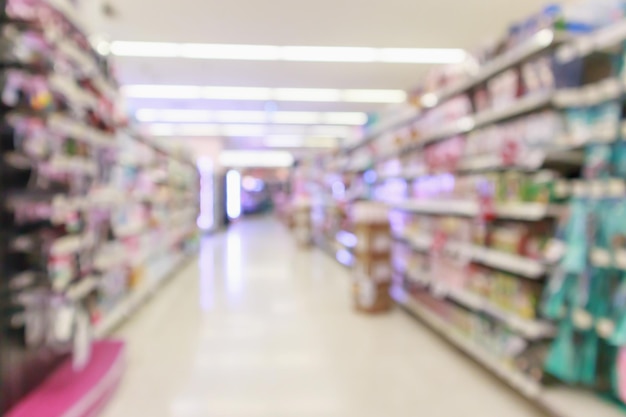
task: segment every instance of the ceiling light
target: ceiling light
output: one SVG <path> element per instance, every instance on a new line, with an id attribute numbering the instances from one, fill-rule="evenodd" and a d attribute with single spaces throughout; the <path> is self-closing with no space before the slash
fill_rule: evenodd
<path id="1" fill-rule="evenodd" d="M 299 136 L 283 135 L 274 135 L 266 137 L 263 141 L 263 145 L 267 147 L 284 148 L 292 148 L 301 147 L 303 144 L 303 138 Z"/>
<path id="2" fill-rule="evenodd" d="M 316 124 L 320 123 L 321 117 L 321 113 L 311 112 L 274 112 L 270 114 L 270 119 L 273 123 L 296 124 Z"/>
<path id="3" fill-rule="evenodd" d="M 136 119 L 141 122 L 185 122 L 189 123 L 194 122 L 208 122 L 212 121 L 211 113 L 207 111 L 201 110 L 173 109 L 139 109 L 135 114 Z"/>
<path id="4" fill-rule="evenodd" d="M 334 113 L 323 113 L 320 124 L 347 125 L 361 126 L 366 124 L 368 120 L 368 117 L 366 113 L 352 112 L 338 112 Z"/>
<path id="5" fill-rule="evenodd" d="M 303 101 L 307 102 L 311 101 L 318 102 L 335 102 L 340 100 L 341 93 L 339 90 L 331 89 L 315 89 L 281 88 L 279 89 L 275 89 L 273 93 L 272 98 L 279 101 Z"/>
<path id="6" fill-rule="evenodd" d="M 217 111 L 214 118 L 215 122 L 224 123 L 265 123 L 267 120 L 267 113 L 260 111 Z"/>
<path id="7" fill-rule="evenodd" d="M 220 136 L 222 132 L 221 131 L 218 125 L 198 124 L 186 124 L 184 125 L 175 125 L 175 135 L 168 135 L 171 136 L 180 136 L 182 137 L 191 136 L 195 137 L 200 136 Z M 160 136 L 166 136 L 165 134 Z"/>
<path id="8" fill-rule="evenodd" d="M 144 57 L 159 57 L 174 58 L 180 56 L 180 44 L 173 43 L 153 42 L 122 42 L 116 41 L 111 43 L 111 54 L 119 56 Z"/>
<path id="9" fill-rule="evenodd" d="M 351 136 L 355 129 L 347 127 L 339 126 L 333 126 L 315 125 L 317 126 L 312 126 L 306 131 L 311 135 L 316 136 L 335 137 L 339 137 L 343 138 L 346 137 Z"/>
<path id="10" fill-rule="evenodd" d="M 272 100 L 272 90 L 268 88 L 244 87 L 194 87 L 200 91 L 199 94 L 202 98 L 209 99 L 238 100 Z"/>
<path id="11" fill-rule="evenodd" d="M 130 85 L 123 88 L 124 93 L 127 97 L 142 98 L 158 98 L 181 99 L 196 99 L 203 98 L 202 93 L 202 88 L 196 86 L 166 85 Z"/>
<path id="12" fill-rule="evenodd" d="M 360 126 L 365 124 L 368 118 L 367 114 L 358 112 L 317 112 L 283 111 L 274 112 L 254 111 L 215 111 L 188 109 L 158 109 L 140 108 L 135 113 L 136 121 L 148 123 L 207 123 L 211 122 L 220 123 L 250 123 L 297 124 L 308 124 L 317 125 L 321 124 L 336 125 Z"/>
<path id="13" fill-rule="evenodd" d="M 462 62 L 466 56 L 463 50 L 452 48 L 448 49 L 438 48 L 384 48 L 350 47 L 306 46 L 239 45 L 235 44 L 211 44 L 116 41 L 111 45 L 111 50 L 114 55 L 132 57 L 176 58 L 197 59 L 240 60 L 316 62 L 406 63 L 413 64 L 429 63 L 433 64 Z"/>
<path id="14" fill-rule="evenodd" d="M 222 136 L 249 137 L 254 137 L 263 136 L 267 134 L 266 126 L 262 125 L 222 125 L 220 131 Z"/>
<path id="15" fill-rule="evenodd" d="M 414 63 L 418 64 L 437 63 L 443 64 L 460 63 L 464 61 L 467 57 L 465 51 L 461 49 L 425 48 L 386 48 L 381 50 L 380 61 L 391 63 Z"/>
<path id="16" fill-rule="evenodd" d="M 375 62 L 377 57 L 377 51 L 373 48 L 334 47 L 304 47 L 292 46 L 292 47 L 282 47 L 282 59 L 289 61 L 324 62 Z"/>
<path id="17" fill-rule="evenodd" d="M 262 137 L 274 135 L 322 136 L 324 137 L 343 138 L 350 136 L 354 133 L 354 127 L 313 125 L 315 126 L 301 125 L 229 124 L 183 124 L 161 123 L 145 124 L 148 135 L 167 137 L 177 136 L 184 137 L 210 136 L 241 137 Z"/>
<path id="18" fill-rule="evenodd" d="M 279 148 L 333 148 L 338 146 L 339 142 L 333 137 L 305 137 L 289 135 L 274 135 L 266 137 L 263 141 L 263 145 L 266 147 Z"/>
<path id="19" fill-rule="evenodd" d="M 343 101 L 350 102 L 379 103 L 401 103 L 406 101 L 407 96 L 404 91 L 396 90 L 345 90 L 343 93 Z"/>
<path id="20" fill-rule="evenodd" d="M 231 60 L 267 60 L 271 61 L 280 59 L 280 48 L 274 46 L 252 45 L 237 45 L 203 44 L 182 44 L 180 48 L 180 58 L 210 59 Z"/>
<path id="21" fill-rule="evenodd" d="M 293 156 L 289 152 L 283 151 L 243 151 L 225 150 L 220 153 L 219 160 L 221 165 L 228 167 L 233 167 L 237 168 L 242 167 L 289 167 L 293 164 L 294 160 Z"/>
<path id="22" fill-rule="evenodd" d="M 350 90 L 281 88 L 275 89 L 247 87 L 208 87 L 183 85 L 179 86 L 169 85 L 128 85 L 123 87 L 123 92 L 126 97 L 131 98 L 191 99 L 220 100 L 265 100 L 311 102 L 347 102 L 370 103 L 403 103 L 406 99 L 406 93 L 401 90 L 362 90 L 354 89 Z"/>

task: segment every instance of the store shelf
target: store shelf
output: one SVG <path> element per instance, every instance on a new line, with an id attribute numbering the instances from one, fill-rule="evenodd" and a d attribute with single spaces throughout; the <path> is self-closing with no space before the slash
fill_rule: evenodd
<path id="1" fill-rule="evenodd" d="M 503 107 L 481 112 L 474 117 L 474 128 L 478 128 L 525 114 L 532 111 L 540 109 L 549 105 L 552 103 L 554 95 L 552 91 L 525 96 L 519 99 L 513 103 Z"/>
<path id="2" fill-rule="evenodd" d="M 392 208 L 410 212 L 452 215 L 470 217 L 475 217 L 481 214 L 479 203 L 471 200 L 408 200 L 404 202 L 390 202 L 389 204 Z M 534 221 L 560 215 L 564 209 L 561 206 L 541 203 L 503 203 L 496 206 L 494 212 L 495 216 L 501 218 L 530 221 Z"/>
<path id="3" fill-rule="evenodd" d="M 619 45 L 622 41 L 626 40 L 626 21 L 622 20 L 621 22 L 615 23 L 587 35 L 578 36 L 571 41 L 560 47 L 557 51 L 556 56 L 559 62 L 566 63 L 578 58 L 584 57 L 596 52 L 602 52 L 610 50 Z"/>
<path id="4" fill-rule="evenodd" d="M 428 93 L 422 96 L 421 101 L 426 107 L 434 107 L 439 104 L 454 96 L 471 89 L 492 77 L 508 69 L 521 63 L 535 55 L 549 49 L 566 41 L 568 37 L 561 33 L 553 30 L 545 29 L 540 31 L 520 45 L 498 57 L 484 66 L 473 76 L 435 93 Z"/>
<path id="5" fill-rule="evenodd" d="M 95 175 L 98 168 L 97 164 L 92 159 L 80 157 L 55 155 L 45 164 L 49 165 L 55 172 L 80 173 L 87 175 Z"/>
<path id="6" fill-rule="evenodd" d="M 547 271 L 547 267 L 542 263 L 538 261 L 518 255 L 508 253 L 472 244 L 459 242 L 447 242 L 444 249 L 447 253 L 497 269 L 514 273 L 532 279 L 538 279 L 544 276 Z M 433 237 L 429 236 L 402 234 L 401 238 L 409 242 L 414 249 L 422 251 L 430 250 L 433 241 Z"/>
<path id="7" fill-rule="evenodd" d="M 471 245 L 465 245 L 461 244 L 454 248 L 475 261 L 487 266 L 521 275 L 528 278 L 538 279 L 545 275 L 547 268 L 540 262 L 532 259 L 487 248 L 481 246 Z"/>
<path id="8" fill-rule="evenodd" d="M 465 134 L 482 127 L 507 120 L 551 105 L 553 102 L 554 93 L 550 91 L 548 92 L 535 94 L 521 98 L 507 106 L 501 108 L 486 110 L 472 116 L 466 116 L 454 121 L 445 124 L 445 126 L 428 133 L 423 136 L 417 141 L 394 151 L 377 158 L 377 162 L 392 158 L 402 154 L 420 149 L 427 145 L 458 135 Z"/>
<path id="9" fill-rule="evenodd" d="M 99 278 L 91 276 L 81 279 L 80 282 L 72 286 L 67 290 L 66 295 L 68 299 L 73 301 L 77 301 L 81 300 L 98 288 L 99 284 Z"/>
<path id="10" fill-rule="evenodd" d="M 353 144 L 347 146 L 342 149 L 342 153 L 350 153 L 358 149 L 371 143 L 385 133 L 391 131 L 401 128 L 417 120 L 420 114 L 420 110 L 416 108 L 401 114 L 397 120 L 393 120 L 391 123 L 385 123 L 379 126 L 374 127 L 363 139 Z"/>
<path id="11" fill-rule="evenodd" d="M 424 321 L 425 323 L 459 349 L 474 359 L 514 388 L 522 393 L 529 398 L 538 398 L 541 392 L 540 385 L 520 372 L 508 367 L 488 352 L 461 334 L 443 320 L 423 306 L 401 288 L 396 286 L 392 288 L 391 293 L 395 301 Z"/>
<path id="12" fill-rule="evenodd" d="M 479 209 L 478 204 L 472 201 L 464 200 L 408 200 L 403 202 L 397 202 L 388 204 L 393 208 L 404 211 L 423 213 L 444 214 L 473 217 L 479 215 Z"/>
<path id="13" fill-rule="evenodd" d="M 58 238 L 50 247 L 50 254 L 53 256 L 64 256 L 76 253 L 82 249 L 91 248 L 95 243 L 95 239 L 93 235 L 89 234 L 72 235 L 74 234 Z"/>
<path id="14" fill-rule="evenodd" d="M 441 319 L 424 307 L 401 288 L 395 286 L 392 290 L 392 296 L 397 303 L 412 313 L 454 346 L 490 371 L 517 392 L 531 401 L 554 417 L 588 417 L 592 416 L 613 417 L 624 417 L 624 412 L 614 405 L 584 390 L 568 387 L 544 387 L 520 372 L 510 368 L 503 364 L 483 349 L 463 336 Z"/>
<path id="15" fill-rule="evenodd" d="M 191 258 L 183 254 L 172 255 L 171 267 L 162 271 L 160 276 L 145 283 L 137 289 L 133 290 L 108 313 L 94 328 L 94 338 L 101 339 L 108 335 L 134 312 L 157 291 L 162 284 L 170 277 L 180 270 Z"/>
<path id="16" fill-rule="evenodd" d="M 64 18 L 80 32 L 84 33 L 88 33 L 87 29 L 86 31 L 87 26 L 84 22 L 79 16 L 76 8 L 72 6 L 72 3 L 66 0 L 44 0 L 44 2 L 64 16 Z"/>
<path id="17" fill-rule="evenodd" d="M 98 106 L 98 98 L 86 90 L 82 88 L 73 80 L 67 77 L 56 74 L 49 78 L 50 87 L 55 91 L 64 96 L 71 102 L 86 108 L 96 109 Z"/>
<path id="18" fill-rule="evenodd" d="M 601 248 L 593 248 L 591 251 L 591 262 L 594 266 L 602 268 L 615 268 L 621 270 L 626 271 L 626 250 L 619 250 L 612 254 L 609 250 Z"/>
<path id="19" fill-rule="evenodd" d="M 495 305 L 489 300 L 479 295 L 470 292 L 461 288 L 451 288 L 429 274 L 423 273 L 415 274 L 405 271 L 399 271 L 406 275 L 413 281 L 419 283 L 430 290 L 434 297 L 441 298 L 447 298 L 471 310 L 485 314 L 502 323 L 506 324 L 509 328 L 525 338 L 530 340 L 543 339 L 551 337 L 555 335 L 555 329 L 552 323 L 536 319 L 529 319 L 523 318 L 514 313 L 501 308 Z"/>
<path id="20" fill-rule="evenodd" d="M 460 289 L 451 289 L 446 292 L 448 297 L 469 308 L 480 311 L 490 316 L 507 325 L 510 329 L 515 331 L 527 338 L 532 339 L 541 339 L 554 336 L 555 332 L 555 328 L 551 323 L 540 320 L 524 319 L 515 314 L 499 308 L 489 301 L 479 296 Z"/>
<path id="21" fill-rule="evenodd" d="M 49 128 L 56 132 L 70 136 L 74 139 L 96 146 L 111 147 L 116 147 L 115 138 L 111 135 L 106 134 L 98 131 L 92 127 L 79 122 L 74 119 L 59 113 L 55 113 L 48 117 L 47 123 Z"/>
<path id="22" fill-rule="evenodd" d="M 580 87 L 559 90 L 554 96 L 554 101 L 555 105 L 565 108 L 575 108 L 595 106 L 605 102 L 617 100 L 624 95 L 626 87 L 621 79 L 614 77 L 613 77 L 591 84 Z"/>

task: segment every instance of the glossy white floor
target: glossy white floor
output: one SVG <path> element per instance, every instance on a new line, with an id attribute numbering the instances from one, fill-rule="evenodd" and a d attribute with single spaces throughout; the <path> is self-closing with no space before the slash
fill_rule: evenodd
<path id="1" fill-rule="evenodd" d="M 297 249 L 289 233 L 273 219 L 265 218 L 236 223 L 227 233 L 205 239 L 198 262 L 193 262 L 158 293 L 117 335 L 129 342 L 128 370 L 119 392 L 105 411 L 104 417 L 404 417 L 414 416 L 435 417 L 479 416 L 484 417 L 523 417 L 540 415 L 534 408 L 400 310 L 380 317 L 371 317 L 354 314 L 349 303 L 349 272 L 318 250 L 305 251 Z"/>

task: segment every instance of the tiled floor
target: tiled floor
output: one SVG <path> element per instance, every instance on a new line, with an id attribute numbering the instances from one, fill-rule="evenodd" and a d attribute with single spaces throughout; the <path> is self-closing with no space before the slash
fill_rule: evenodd
<path id="1" fill-rule="evenodd" d="M 399 310 L 379 318 L 355 314 L 350 307 L 348 271 L 318 250 L 305 251 L 297 249 L 289 233 L 273 219 L 263 218 L 236 223 L 227 233 L 203 240 L 199 262 L 191 264 L 168 284 L 117 334 L 129 343 L 128 370 L 120 390 L 105 412 L 104 417 L 450 417 L 465 416 L 496 417 L 526 417 L 539 415 L 535 409 L 477 366 L 441 341 L 418 322 Z"/>

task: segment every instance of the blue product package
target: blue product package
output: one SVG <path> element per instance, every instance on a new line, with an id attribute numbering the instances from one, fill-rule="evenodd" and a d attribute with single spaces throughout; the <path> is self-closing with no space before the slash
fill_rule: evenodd
<path id="1" fill-rule="evenodd" d="M 626 178 L 626 141 L 618 141 L 613 144 L 612 154 L 611 169 L 613 176 L 621 178 Z"/>
<path id="2" fill-rule="evenodd" d="M 585 153 L 584 170 L 584 175 L 586 179 L 601 179 L 610 177 L 611 172 L 612 152 L 611 145 L 603 144 L 594 144 L 588 146 Z"/>

